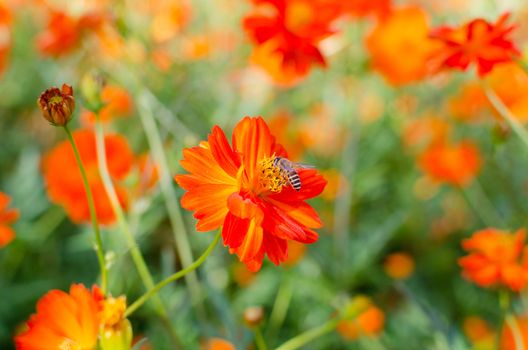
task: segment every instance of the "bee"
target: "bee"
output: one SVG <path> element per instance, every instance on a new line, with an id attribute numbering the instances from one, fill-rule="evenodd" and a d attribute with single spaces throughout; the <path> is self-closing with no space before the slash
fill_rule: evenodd
<path id="1" fill-rule="evenodd" d="M 276 156 L 273 161 L 273 164 L 286 174 L 289 183 L 296 191 L 300 191 L 301 187 L 301 181 L 297 169 L 304 168 L 314 168 L 313 166 L 304 164 L 298 163 L 293 162 L 285 158 Z"/>

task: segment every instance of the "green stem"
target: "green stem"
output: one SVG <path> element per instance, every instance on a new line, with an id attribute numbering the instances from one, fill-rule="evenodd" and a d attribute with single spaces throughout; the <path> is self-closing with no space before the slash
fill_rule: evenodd
<path id="1" fill-rule="evenodd" d="M 528 147 L 528 133 L 522 124 L 518 121 L 517 117 L 513 114 L 491 87 L 485 82 L 483 82 L 483 86 L 485 94 L 487 98 L 493 107 L 504 119 L 525 145 Z"/>
<path id="2" fill-rule="evenodd" d="M 194 262 L 184 269 L 179 271 L 163 280 L 157 284 L 149 290 L 132 304 L 128 307 L 125 313 L 125 317 L 128 317 L 130 315 L 140 307 L 151 297 L 157 293 L 165 286 L 182 277 L 193 271 L 199 267 L 203 263 L 213 250 L 219 240 L 221 236 L 221 231 L 216 236 L 212 242 L 202 255 Z"/>
<path id="3" fill-rule="evenodd" d="M 103 245 L 96 213 L 94 198 L 88 180 L 85 169 L 83 164 L 77 147 L 70 130 L 65 124 L 63 127 L 67 135 L 69 141 L 72 147 L 81 174 L 87 198 L 91 220 L 92 227 L 95 233 L 96 245 L 96 251 L 101 273 L 101 288 L 104 294 L 106 294 L 107 288 L 107 271 L 104 254 Z"/>
<path id="4" fill-rule="evenodd" d="M 461 186 L 459 188 L 462 194 L 475 213 L 484 224 L 489 227 L 499 227 L 504 225 L 504 222 L 497 212 L 497 211 L 483 189 L 479 181 L 475 179 L 471 187 Z"/>
<path id="5" fill-rule="evenodd" d="M 154 287 L 154 282 L 151 274 L 137 244 L 126 219 L 108 170 L 104 137 L 103 126 L 98 119 L 95 126 L 96 130 L 96 150 L 101 178 L 104 187 L 110 201 L 110 203 L 116 216 L 120 230 L 124 235 L 131 252 L 132 258 L 145 288 L 148 290 Z M 177 335 L 171 325 L 168 313 L 158 295 L 153 300 L 156 312 L 160 317 L 162 322 L 166 327 L 174 343 L 175 348 L 180 348 L 180 342 Z"/>
<path id="6" fill-rule="evenodd" d="M 255 330 L 255 342 L 258 350 L 267 350 L 266 342 L 265 341 L 260 327 L 257 327 Z"/>
<path id="7" fill-rule="evenodd" d="M 158 128 L 155 122 L 149 100 L 149 94 L 143 90 L 139 94 L 138 102 L 139 110 L 139 116 L 143 125 L 151 151 L 154 160 L 159 169 L 161 191 L 167 211 L 174 236 L 176 245 L 176 249 L 180 257 L 184 269 L 192 264 L 193 258 L 186 228 L 183 222 L 183 218 L 179 207 L 178 200 L 174 191 L 173 182 L 168 163 L 164 150 L 162 140 L 160 136 Z M 199 306 L 201 292 L 199 283 L 195 274 L 191 272 L 186 278 L 194 304 Z"/>
<path id="8" fill-rule="evenodd" d="M 282 283 L 280 284 L 270 316 L 269 321 L 269 325 L 267 333 L 267 337 L 272 346 L 277 335 L 277 331 L 282 325 L 286 316 L 293 293 L 293 285 L 289 275 L 283 275 Z"/>
<path id="9" fill-rule="evenodd" d="M 328 321 L 324 324 L 320 326 L 311 329 L 287 341 L 275 349 L 278 350 L 292 350 L 300 348 L 311 341 L 334 330 L 342 319 L 340 318 L 335 318 Z"/>
<path id="10" fill-rule="evenodd" d="M 125 218 L 125 216 L 108 170 L 106 155 L 103 127 L 101 123 L 97 120 L 96 125 L 96 149 L 100 174 L 102 182 L 119 225 L 120 229 L 124 235 L 131 252 L 132 257 L 143 283 L 147 289 L 152 287 L 154 283 L 153 279 L 142 256 L 138 246 Z"/>

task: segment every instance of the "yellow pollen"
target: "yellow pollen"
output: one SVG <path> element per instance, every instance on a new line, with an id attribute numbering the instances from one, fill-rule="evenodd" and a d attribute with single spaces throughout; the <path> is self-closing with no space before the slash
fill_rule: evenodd
<path id="1" fill-rule="evenodd" d="M 101 315 L 101 322 L 105 328 L 110 328 L 118 326 L 120 322 L 124 319 L 124 315 L 126 308 L 126 299 L 123 295 L 117 298 L 109 297 L 104 301 L 103 308 Z"/>
<path id="2" fill-rule="evenodd" d="M 60 104 L 64 102 L 64 100 L 62 96 L 54 96 L 50 98 L 49 103 L 49 104 L 53 105 L 58 104 Z"/>
<path id="3" fill-rule="evenodd" d="M 288 180 L 287 173 L 282 169 L 274 164 L 275 157 L 273 156 L 270 158 L 264 157 L 259 163 L 259 183 L 262 189 L 273 192 L 279 193 L 286 184 L 287 186 Z"/>

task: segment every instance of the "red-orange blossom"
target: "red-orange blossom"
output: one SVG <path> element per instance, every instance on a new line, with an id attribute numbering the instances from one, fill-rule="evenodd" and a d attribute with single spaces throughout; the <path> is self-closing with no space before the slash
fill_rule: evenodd
<path id="1" fill-rule="evenodd" d="M 265 253 L 276 266 L 287 259 L 288 239 L 303 243 L 314 243 L 319 236 L 311 229 L 320 228 L 322 224 L 315 210 L 304 201 L 320 194 L 326 185 L 326 180 L 313 169 L 299 169 L 298 173 L 302 184 L 300 191 L 296 191 L 285 181 L 283 172 L 274 164 L 273 160 L 275 156 L 288 157 L 283 147 L 275 142 L 275 138 L 262 118 L 245 117 L 234 129 L 231 146 L 221 128 L 215 125 L 207 141 L 201 142 L 200 145 L 183 151 L 184 157 L 180 164 L 191 174 L 177 175 L 174 179 L 187 191 L 181 201 L 183 207 L 194 212 L 194 217 L 198 220 L 197 231 L 209 231 L 222 227 L 222 234 L 224 245 L 229 247 L 249 269 L 256 271 L 260 269 Z"/>

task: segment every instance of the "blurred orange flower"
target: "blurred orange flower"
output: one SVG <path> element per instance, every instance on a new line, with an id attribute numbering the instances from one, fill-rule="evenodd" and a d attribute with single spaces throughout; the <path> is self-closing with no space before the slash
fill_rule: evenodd
<path id="1" fill-rule="evenodd" d="M 191 60 L 198 60 L 206 58 L 210 56 L 214 48 L 214 38 L 210 35 L 196 35 L 190 36 L 184 40 L 182 50 L 185 58 Z"/>
<path id="2" fill-rule="evenodd" d="M 517 119 L 523 122 L 528 122 L 528 73 L 515 62 L 496 65 L 486 78 L 492 88 Z M 497 112 L 496 117 L 502 119 Z"/>
<path id="3" fill-rule="evenodd" d="M 10 226 L 13 222 L 17 220 L 19 216 L 19 211 L 15 209 L 8 209 L 8 206 L 11 199 L 6 193 L 0 192 L 0 249 L 8 244 L 13 240 L 15 236 L 15 232 Z"/>
<path id="4" fill-rule="evenodd" d="M 289 184 L 285 171 L 275 164 L 275 157 L 287 157 L 286 152 L 282 146 L 277 144 L 267 125 L 261 117 L 254 118 L 246 117 L 234 128 L 231 147 L 222 129 L 217 126 L 214 127 L 206 142 L 201 142 L 199 146 L 184 150 L 184 158 L 180 163 L 190 174 L 176 175 L 175 179 L 181 187 L 188 191 L 182 198 L 181 203 L 184 208 L 195 212 L 194 217 L 198 220 L 197 231 L 211 231 L 223 226 L 222 233 L 224 245 L 229 246 L 231 253 L 236 253 L 241 261 L 252 271 L 259 271 L 265 254 L 277 265 L 286 260 L 288 252 L 287 240 L 293 240 L 303 243 L 313 243 L 318 239 L 317 233 L 311 228 L 320 228 L 322 224 L 316 212 L 305 200 L 319 195 L 324 189 L 326 182 L 314 169 L 299 169 L 298 173 L 302 186 L 298 192 Z"/>
<path id="5" fill-rule="evenodd" d="M 502 330 L 500 342 L 500 350 L 516 350 L 520 348 L 528 349 L 528 316 L 516 316 L 512 317 L 512 322 L 514 322 L 517 329 L 515 334 L 509 322 L 505 322 L 504 326 Z M 515 337 L 519 335 L 522 346 L 518 348 Z"/>
<path id="6" fill-rule="evenodd" d="M 137 191 L 139 195 L 141 195 L 147 192 L 156 186 L 159 178 L 158 168 L 157 166 L 149 155 L 145 153 L 139 156 L 136 160 L 136 164 L 138 171 L 139 177 L 137 187 Z"/>
<path id="7" fill-rule="evenodd" d="M 442 48 L 437 52 L 440 63 L 443 68 L 454 68 L 462 70 L 466 70 L 471 63 L 477 66 L 479 76 L 482 76 L 491 71 L 497 63 L 508 62 L 521 55 L 515 44 L 509 36 L 516 26 L 506 24 L 510 14 L 505 13 L 498 19 L 496 23 L 491 23 L 481 18 L 475 19 L 460 27 L 456 28 L 444 26 L 435 29 L 431 31 L 431 37 L 437 40 L 443 44 Z"/>
<path id="8" fill-rule="evenodd" d="M 71 145 L 66 141 L 62 141 L 43 158 L 42 166 L 48 193 L 51 201 L 64 207 L 71 220 L 77 223 L 90 221 L 90 215 L 85 192 L 80 172 L 77 165 Z M 87 173 L 88 179 L 94 198 L 98 221 L 102 224 L 110 224 L 116 219 L 99 174 L 94 131 L 81 130 L 73 133 L 73 137 L 77 146 Z M 106 155 L 110 174 L 114 181 L 123 180 L 129 172 L 134 162 L 134 158 L 127 141 L 124 136 L 117 135 L 106 135 L 105 139 Z M 116 191 L 122 206 L 126 209 L 128 202 L 126 189 L 116 183 Z"/>
<path id="9" fill-rule="evenodd" d="M 12 14 L 10 9 L 6 3 L 0 1 L 0 77 L 6 68 L 8 57 L 11 46 L 11 30 Z"/>
<path id="10" fill-rule="evenodd" d="M 410 6 L 395 9 L 378 23 L 366 39 L 366 45 L 371 57 L 373 68 L 383 75 L 386 80 L 393 85 L 397 86 L 421 80 L 429 73 L 429 59 L 437 45 L 429 36 L 429 30 L 428 17 L 425 11 L 418 7 Z"/>
<path id="11" fill-rule="evenodd" d="M 327 181 L 327 185 L 325 189 L 321 195 L 321 197 L 327 201 L 332 201 L 346 192 L 349 188 L 349 182 L 345 177 L 339 170 L 335 169 L 329 169 L 322 172 L 323 175 Z"/>
<path id="12" fill-rule="evenodd" d="M 313 65 L 327 66 L 318 44 L 333 33 L 332 24 L 341 13 L 338 3 L 325 0 L 253 0 L 255 4 L 259 6 L 255 12 L 245 17 L 243 25 L 250 38 L 257 46 L 252 55 L 252 61 L 263 68 L 277 83 L 289 86 L 294 85 L 307 76 Z"/>
<path id="13" fill-rule="evenodd" d="M 102 297 L 100 292 L 96 286 L 91 292 L 81 284 L 72 284 L 69 293 L 58 290 L 51 290 L 38 301 L 36 314 L 33 314 L 27 323 L 28 330 L 14 338 L 18 350 L 64 349 L 76 349 L 91 350 L 96 348 L 99 329 L 99 317 L 100 307 L 99 303 Z"/>
<path id="14" fill-rule="evenodd" d="M 233 344 L 226 340 L 219 338 L 212 338 L 208 340 L 205 343 L 202 348 L 204 350 L 236 350 L 235 346 Z"/>
<path id="15" fill-rule="evenodd" d="M 288 255 L 287 260 L 283 263 L 287 266 L 293 266 L 295 265 L 304 258 L 307 249 L 306 245 L 289 239 L 288 244 Z"/>
<path id="16" fill-rule="evenodd" d="M 186 0 L 173 1 L 162 1 L 154 2 L 154 12 L 152 15 L 152 21 L 150 29 L 151 35 L 155 42 L 161 43 L 169 41 L 179 34 L 189 21 L 191 13 L 191 8 L 189 4 Z"/>
<path id="17" fill-rule="evenodd" d="M 405 145 L 409 147 L 417 146 L 421 147 L 428 146 L 432 144 L 436 144 L 443 143 L 450 131 L 450 124 L 445 119 L 433 114 L 425 114 L 427 115 L 415 119 L 409 120 L 406 124 L 403 130 L 402 137 Z"/>
<path id="18" fill-rule="evenodd" d="M 421 154 L 418 159 L 419 167 L 432 179 L 440 183 L 446 183 L 457 186 L 463 186 L 468 185 L 479 172 L 482 163 L 480 154 L 476 145 L 469 141 L 463 141 L 456 144 L 445 142 L 432 145 Z"/>
<path id="19" fill-rule="evenodd" d="M 246 265 L 237 261 L 237 262 L 233 264 L 232 268 L 233 280 L 241 287 L 247 287 L 253 283 L 257 275 L 256 273 L 248 269 Z"/>
<path id="20" fill-rule="evenodd" d="M 277 142 L 284 146 L 284 148 L 288 150 L 288 154 L 291 160 L 295 161 L 301 158 L 304 151 L 304 147 L 301 138 L 300 133 L 298 132 L 293 115 L 286 111 L 282 110 L 272 115 L 268 122 L 268 124 L 270 131 L 276 138 Z"/>
<path id="21" fill-rule="evenodd" d="M 495 332 L 485 320 L 479 317 L 475 316 L 471 316 L 465 318 L 463 322 L 463 330 L 466 337 L 470 340 L 472 344 L 479 345 L 488 345 L 491 350 L 495 343 Z M 477 348 L 480 349 L 480 347 Z"/>
<path id="22" fill-rule="evenodd" d="M 337 332 L 344 338 L 351 341 L 355 340 L 363 336 L 371 337 L 375 337 L 383 331 L 385 320 L 385 315 L 383 311 L 371 302 L 372 301 L 368 298 L 360 296 L 355 298 L 347 308 L 356 315 L 350 319 L 346 319 L 340 322 L 337 327 Z"/>
<path id="23" fill-rule="evenodd" d="M 382 17 L 386 15 L 390 12 L 392 4 L 391 5 L 392 0 L 379 0 L 375 1 L 369 0 L 356 0 L 352 1 L 342 1 L 343 10 L 348 13 L 355 17 L 365 17 L 371 15 Z"/>
<path id="24" fill-rule="evenodd" d="M 101 91 L 101 100 L 104 104 L 104 107 L 100 110 L 99 115 L 100 121 L 105 122 L 110 121 L 115 118 L 122 117 L 126 117 L 130 116 L 133 110 L 133 100 L 127 90 L 117 85 L 105 85 Z M 90 123 L 95 122 L 96 118 L 95 114 L 93 112 L 85 111 L 82 118 Z"/>
<path id="25" fill-rule="evenodd" d="M 36 41 L 37 48 L 42 55 L 49 56 L 60 56 L 71 52 L 79 45 L 81 38 L 85 31 L 90 30 L 94 31 L 104 22 L 104 15 L 97 13 L 87 13 L 80 17 L 75 17 L 71 16 L 65 12 L 58 10 L 52 10 L 49 15 L 49 20 L 46 29 L 37 36 Z"/>
<path id="26" fill-rule="evenodd" d="M 344 144 L 345 134 L 345 129 L 334 122 L 333 118 L 334 110 L 329 106 L 325 104 L 316 104 L 310 112 L 310 118 L 301 122 L 298 128 L 299 139 L 303 146 L 319 156 L 328 157 L 335 155 L 341 150 Z"/>
<path id="27" fill-rule="evenodd" d="M 459 263 L 463 270 L 463 275 L 476 284 L 482 287 L 486 287 L 502 285 L 514 291 L 519 291 L 524 288 L 528 281 L 528 256 L 525 250 L 525 232 L 523 228 L 513 234 L 493 228 L 488 228 L 483 230 L 475 232 L 471 238 L 462 241 L 462 247 L 470 254 L 459 259 Z"/>
<path id="28" fill-rule="evenodd" d="M 411 276 L 414 271 L 415 265 L 414 260 L 411 255 L 403 252 L 396 252 L 398 253 L 393 253 L 387 256 L 383 265 L 385 272 L 392 278 L 397 280 L 401 280 L 406 279 Z"/>
<path id="29" fill-rule="evenodd" d="M 480 84 L 476 82 L 470 82 L 463 85 L 457 95 L 453 96 L 448 103 L 449 113 L 455 118 L 459 120 L 468 122 L 482 120 L 485 112 L 489 108 L 489 103 Z M 498 65 L 493 71 L 497 70 L 502 65 Z M 511 87 L 511 81 L 508 81 L 508 86 Z M 494 73 L 490 73 L 489 78 L 492 74 Z"/>

